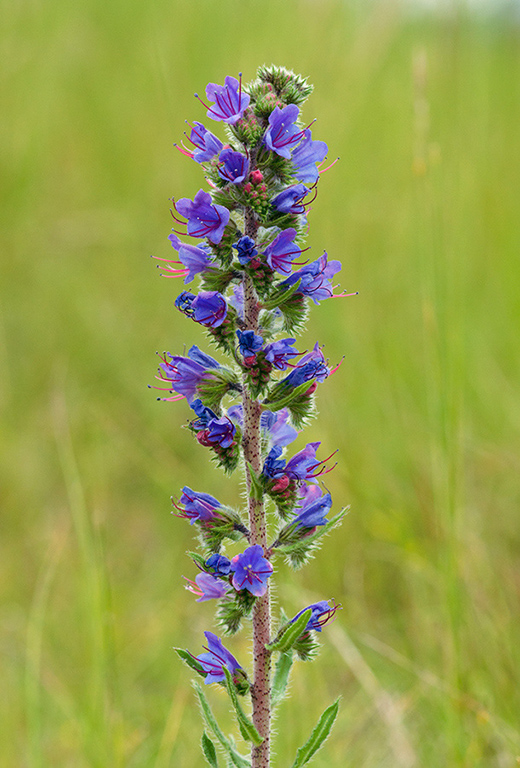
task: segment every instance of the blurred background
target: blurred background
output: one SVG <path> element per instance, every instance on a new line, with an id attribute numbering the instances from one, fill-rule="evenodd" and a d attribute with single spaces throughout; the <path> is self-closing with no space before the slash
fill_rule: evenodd
<path id="1" fill-rule="evenodd" d="M 214 629 L 212 604 L 195 605 L 180 576 L 195 577 L 185 550 L 193 546 L 191 527 L 171 515 L 169 497 L 186 484 L 232 505 L 239 502 L 238 476 L 225 480 L 185 429 L 186 403 L 158 403 L 150 389 L 157 364 L 156 350 L 178 353 L 194 342 L 211 351 L 200 328 L 176 312 L 172 303 L 182 284 L 160 279 L 150 256 L 171 257 L 169 197 L 191 197 L 203 183 L 199 166 L 174 151 L 188 120 L 209 121 L 193 93 L 240 71 L 249 82 L 260 64 L 278 63 L 308 76 L 316 89 L 304 108 L 304 120 L 318 117 L 312 135 L 329 143 L 329 159 L 342 158 L 322 179 L 312 213 L 309 246 L 342 261 L 341 286 L 359 297 L 325 302 L 313 312 L 300 349 L 321 341 L 330 360 L 345 363 L 319 390 L 320 415 L 296 445 L 321 439 L 325 455 L 338 448 L 339 466 L 326 478 L 337 507 L 350 504 L 350 515 L 310 566 L 295 574 L 280 566 L 276 597 L 291 614 L 314 600 L 334 597 L 344 608 L 325 632 L 319 660 L 295 666 L 290 697 L 279 710 L 276 765 L 289 765 L 323 708 L 341 694 L 342 707 L 333 735 L 313 765 L 363 768 L 512 767 L 520 763 L 520 589 L 519 326 L 520 16 L 518 4 L 313 0 L 151 0 L 75 0 L 2 0 L 0 160 L 1 166 L 0 442 L 2 695 L 0 699 L 0 763 L 11 768 L 194 768 L 204 763 L 198 745 L 201 729 L 188 672 L 171 650 L 176 644 L 200 653 L 204 629 Z M 223 723 L 231 726 L 225 695 L 217 687 L 208 694 Z M 246 664 L 247 636 L 238 634 L 227 645 Z"/>

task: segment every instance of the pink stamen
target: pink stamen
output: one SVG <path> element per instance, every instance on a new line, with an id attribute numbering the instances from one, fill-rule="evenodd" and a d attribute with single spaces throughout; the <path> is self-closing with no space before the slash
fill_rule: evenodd
<path id="1" fill-rule="evenodd" d="M 324 173 L 330 169 L 338 162 L 340 158 L 338 156 L 332 163 L 325 168 L 323 169 L 319 169 L 318 172 L 319 174 Z"/>
<path id="2" fill-rule="evenodd" d="M 188 157 L 193 160 L 193 152 L 189 151 L 181 142 L 181 145 L 174 143 L 174 147 L 183 155 Z"/>

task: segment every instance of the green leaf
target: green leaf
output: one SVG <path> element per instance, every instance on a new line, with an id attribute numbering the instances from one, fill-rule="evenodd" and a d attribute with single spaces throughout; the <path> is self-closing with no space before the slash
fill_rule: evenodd
<path id="1" fill-rule="evenodd" d="M 221 745 L 226 751 L 235 768 L 250 768 L 250 761 L 239 753 L 226 737 L 220 728 L 214 716 L 210 706 L 202 689 L 199 684 L 195 682 L 194 685 L 199 701 L 201 708 L 203 717 L 208 727 L 213 733 Z"/>
<path id="2" fill-rule="evenodd" d="M 201 570 L 205 570 L 205 558 L 198 553 L 193 551 L 188 551 L 187 554 L 193 561 L 195 564 L 201 568 Z"/>
<path id="3" fill-rule="evenodd" d="M 314 551 L 321 545 L 320 539 L 326 534 L 336 527 L 340 525 L 343 518 L 351 507 L 347 506 L 331 519 L 326 525 L 318 527 L 316 531 L 300 540 L 292 543 L 285 544 L 281 543 L 275 546 L 274 553 L 282 553 L 286 555 L 287 559 L 294 568 L 298 568 L 305 564 L 309 559 Z"/>
<path id="4" fill-rule="evenodd" d="M 291 768 L 300 768 L 310 761 L 313 756 L 320 748 L 329 735 L 338 712 L 339 706 L 339 698 L 323 712 L 309 739 L 303 746 L 299 748 L 294 762 Z"/>
<path id="5" fill-rule="evenodd" d="M 267 650 L 285 652 L 289 650 L 303 633 L 312 615 L 312 609 L 309 608 L 303 613 L 294 622 L 290 623 L 272 643 L 266 645 Z"/>
<path id="6" fill-rule="evenodd" d="M 250 479 L 250 490 L 249 494 L 250 498 L 257 501 L 261 501 L 263 497 L 264 493 L 264 487 L 262 482 L 255 472 L 250 462 L 246 462 Z"/>
<path id="7" fill-rule="evenodd" d="M 244 712 L 239 702 L 234 683 L 231 674 L 224 665 L 223 669 L 226 679 L 226 687 L 235 711 L 237 720 L 242 737 L 246 740 L 258 745 L 262 743 L 264 739 L 258 732 L 252 722 Z"/>
<path id="8" fill-rule="evenodd" d="M 187 650 L 180 648 L 174 647 L 173 649 L 179 656 L 183 660 L 186 665 L 200 674 L 206 677 L 206 673 L 203 667 L 197 659 L 190 654 Z"/>
<path id="9" fill-rule="evenodd" d="M 285 303 L 297 290 L 300 284 L 301 280 L 298 280 L 297 282 L 286 289 L 276 289 L 267 300 L 263 302 L 263 307 L 266 309 L 274 309 Z"/>
<path id="10" fill-rule="evenodd" d="M 280 654 L 276 664 L 272 682 L 271 693 L 271 704 L 273 709 L 281 702 L 285 695 L 288 683 L 289 676 L 293 661 L 293 655 L 291 651 Z"/>
<path id="11" fill-rule="evenodd" d="M 202 736 L 201 743 L 202 748 L 205 758 L 212 768 L 218 768 L 218 763 L 216 749 L 212 741 L 210 740 L 205 731 L 204 731 Z"/>
<path id="12" fill-rule="evenodd" d="M 294 388 L 285 386 L 280 387 L 276 385 L 265 401 L 271 411 L 277 411 L 285 407 L 290 407 L 291 402 L 300 396 L 306 393 L 311 386 L 313 380 L 306 381 Z M 274 400 L 270 399 L 274 396 Z M 287 392 L 283 391 L 287 389 Z"/>

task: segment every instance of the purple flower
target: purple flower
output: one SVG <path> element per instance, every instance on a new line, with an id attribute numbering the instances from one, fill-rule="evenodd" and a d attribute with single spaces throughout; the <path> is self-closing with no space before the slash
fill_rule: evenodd
<path id="1" fill-rule="evenodd" d="M 320 348 L 317 342 L 313 350 L 303 357 L 297 367 L 294 368 L 288 376 L 281 380 L 280 384 L 295 388 L 306 382 L 314 381 L 310 388 L 312 393 L 317 386 L 317 382 L 322 382 L 329 376 L 331 372 Z"/>
<path id="2" fill-rule="evenodd" d="M 239 184 L 244 181 L 249 171 L 249 159 L 239 152 L 234 151 L 230 148 L 225 148 L 219 155 L 218 175 L 225 181 L 234 184 Z"/>
<path id="3" fill-rule="evenodd" d="M 219 369 L 220 365 L 211 357 L 201 352 L 197 347 L 193 345 L 188 352 L 188 357 L 176 356 L 167 353 L 169 360 L 164 358 L 159 368 L 159 372 L 165 374 L 158 377 L 161 381 L 168 383 L 170 389 L 185 397 L 190 403 L 194 398 L 199 384 L 203 381 L 211 378 L 211 373 L 208 369 Z"/>
<path id="4" fill-rule="evenodd" d="M 190 133 L 190 141 L 198 148 L 193 154 L 193 158 L 196 162 L 201 163 L 209 161 L 223 149 L 223 143 L 200 122 L 195 122 Z"/>
<path id="5" fill-rule="evenodd" d="M 233 126 L 238 121 L 250 102 L 250 96 L 241 92 L 241 84 L 235 77 L 227 76 L 225 79 L 225 85 L 221 86 L 213 83 L 208 84 L 206 88 L 206 95 L 209 100 L 216 103 L 208 109 L 207 114 L 211 119 L 225 122 Z"/>
<path id="6" fill-rule="evenodd" d="M 270 562 L 263 557 L 263 548 L 259 545 L 249 546 L 243 553 L 231 558 L 234 565 L 233 585 L 236 590 L 246 589 L 254 595 L 258 597 L 264 595 L 267 589 L 267 580 L 272 574 L 273 568 Z"/>
<path id="7" fill-rule="evenodd" d="M 260 426 L 263 432 L 267 437 L 268 447 L 277 446 L 286 446 L 295 440 L 298 435 L 297 430 L 288 423 L 290 413 L 286 407 L 274 413 L 268 411 L 264 411 L 261 416 Z"/>
<path id="8" fill-rule="evenodd" d="M 245 265 L 258 254 L 258 252 L 255 247 L 255 242 L 252 238 L 245 236 L 233 244 L 233 248 L 237 250 L 238 259 L 241 265 Z"/>
<path id="9" fill-rule="evenodd" d="M 312 479 L 314 471 L 323 462 L 316 460 L 316 452 L 321 443 L 315 442 L 306 445 L 304 449 L 295 454 L 286 464 L 285 473 L 292 479 L 303 481 Z"/>
<path id="10" fill-rule="evenodd" d="M 227 305 L 224 296 L 217 291 L 202 291 L 192 300 L 190 309 L 191 309 L 193 319 L 206 327 L 217 327 L 222 324 L 227 314 Z"/>
<path id="11" fill-rule="evenodd" d="M 219 599 L 224 597 L 229 588 L 220 580 L 216 578 L 210 573 L 202 572 L 197 575 L 194 582 L 188 579 L 188 585 L 185 587 L 194 594 L 198 596 L 197 602 L 201 602 L 212 599 Z"/>
<path id="12" fill-rule="evenodd" d="M 320 486 L 316 484 L 308 484 L 304 482 L 299 491 L 299 501 L 298 508 L 304 508 L 312 504 L 320 498 L 324 494 Z"/>
<path id="13" fill-rule="evenodd" d="M 215 448 L 218 446 L 223 449 L 230 447 L 234 442 L 234 437 L 236 428 L 232 421 L 227 416 L 220 418 L 214 418 L 210 420 L 205 428 L 197 433 L 197 439 L 200 444 L 209 447 Z"/>
<path id="14" fill-rule="evenodd" d="M 289 228 L 282 231 L 267 247 L 264 252 L 267 262 L 272 269 L 284 275 L 290 275 L 291 271 L 291 263 L 294 258 L 301 255 L 301 250 L 293 241 L 297 234 L 296 229 Z"/>
<path id="15" fill-rule="evenodd" d="M 230 212 L 225 206 L 214 204 L 213 205 L 211 195 L 200 188 L 193 200 L 186 198 L 182 198 L 176 202 L 176 210 L 183 216 L 188 219 L 187 226 L 188 234 L 194 237 L 206 237 L 215 244 L 220 243 L 225 227 L 230 219 Z"/>
<path id="16" fill-rule="evenodd" d="M 183 291 L 175 300 L 175 306 L 181 311 L 188 316 L 192 316 L 193 314 L 191 307 L 195 294 L 185 291 Z"/>
<path id="17" fill-rule="evenodd" d="M 263 342 L 263 338 L 255 333 L 251 330 L 243 332 L 243 331 L 238 330 L 236 331 L 239 342 L 239 346 L 240 352 L 244 358 L 254 357 L 258 351 L 262 348 Z"/>
<path id="18" fill-rule="evenodd" d="M 318 180 L 319 175 L 316 163 L 323 161 L 327 153 L 328 149 L 327 144 L 322 141 L 313 141 L 311 138 L 311 132 L 308 128 L 304 133 L 304 138 L 298 146 L 292 151 L 291 158 L 295 172 L 295 176 L 299 181 L 312 184 Z"/>
<path id="19" fill-rule="evenodd" d="M 290 620 L 290 624 L 294 623 L 303 613 L 310 609 L 312 611 L 311 616 L 304 631 L 314 630 L 321 633 L 321 628 L 331 619 L 333 618 L 336 612 L 340 607 L 332 601 L 320 601 L 320 602 L 309 605 L 297 614 Z M 329 604 L 332 602 L 332 606 Z"/>
<path id="20" fill-rule="evenodd" d="M 213 553 L 204 563 L 205 567 L 218 577 L 226 577 L 232 570 L 232 565 L 230 560 L 226 557 L 217 553 Z"/>
<path id="21" fill-rule="evenodd" d="M 197 522 L 206 522 L 218 516 L 217 510 L 222 506 L 218 500 L 208 494 L 195 492 L 187 486 L 183 486 L 182 493 L 179 503 L 183 507 L 175 505 L 180 512 L 179 516 L 190 520 L 190 524 Z"/>
<path id="22" fill-rule="evenodd" d="M 289 364 L 290 359 L 299 355 L 298 351 L 291 348 L 297 339 L 289 338 L 277 341 L 267 345 L 264 350 L 266 359 L 275 367 L 280 370 L 286 370 Z"/>
<path id="23" fill-rule="evenodd" d="M 264 142 L 268 148 L 286 159 L 291 159 L 291 149 L 296 147 L 302 136 L 302 132 L 295 124 L 299 114 L 299 108 L 294 104 L 290 104 L 281 109 L 277 105 L 274 110 L 269 116 L 269 126 L 265 133 Z"/>
<path id="24" fill-rule="evenodd" d="M 238 317 L 242 320 L 244 319 L 244 292 L 242 283 L 232 286 L 232 294 L 228 300 L 229 304 L 234 308 L 237 313 Z"/>
<path id="25" fill-rule="evenodd" d="M 291 525 L 295 526 L 295 528 L 312 529 L 318 526 L 325 525 L 328 521 L 325 516 L 330 509 L 332 502 L 330 493 L 326 494 L 315 502 L 307 506 L 297 515 L 291 521 Z"/>
<path id="26" fill-rule="evenodd" d="M 206 675 L 205 684 L 207 684 L 225 681 L 224 666 L 228 669 L 232 675 L 242 668 L 235 658 L 223 645 L 221 639 L 209 631 L 204 633 L 208 643 L 207 652 L 196 657 L 201 664 Z"/>
<path id="27" fill-rule="evenodd" d="M 296 184 L 285 189 L 273 198 L 271 201 L 272 206 L 282 213 L 301 214 L 305 214 L 305 208 L 301 201 L 305 198 L 309 191 L 305 185 L 301 184 Z"/>
<path id="28" fill-rule="evenodd" d="M 191 426 L 196 430 L 200 430 L 208 426 L 211 421 L 217 418 L 217 414 L 208 407 L 204 406 L 200 399 L 195 399 L 190 403 L 190 407 L 195 411 L 197 418 L 191 422 Z"/>
<path id="29" fill-rule="evenodd" d="M 279 458 L 282 453 L 282 447 L 275 444 L 268 454 L 263 465 L 262 474 L 269 478 L 276 478 L 281 476 L 286 473 L 284 472 L 286 463 L 284 459 Z"/>
<path id="30" fill-rule="evenodd" d="M 211 255 L 206 248 L 205 244 L 202 243 L 197 246 L 190 245 L 182 243 L 175 234 L 171 234 L 168 238 L 171 242 L 174 249 L 178 251 L 180 260 L 187 271 L 184 280 L 185 284 L 192 281 L 196 274 L 203 272 L 208 268 L 211 263 Z"/>
<path id="31" fill-rule="evenodd" d="M 332 297 L 333 293 L 330 281 L 335 274 L 341 270 L 342 266 L 340 262 L 336 260 L 328 262 L 327 253 L 324 253 L 319 259 L 303 267 L 280 284 L 287 287 L 301 281 L 295 292 L 311 297 L 316 305 L 322 300 Z"/>

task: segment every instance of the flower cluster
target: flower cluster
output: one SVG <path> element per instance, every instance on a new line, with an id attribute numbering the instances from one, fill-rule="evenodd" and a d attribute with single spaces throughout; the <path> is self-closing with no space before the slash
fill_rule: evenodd
<path id="1" fill-rule="evenodd" d="M 338 367 L 331 368 L 318 342 L 310 351 L 297 344 L 296 335 L 306 320 L 310 306 L 330 298 L 348 296 L 333 284 L 342 264 L 325 253 L 317 259 L 307 258 L 305 243 L 311 202 L 316 198 L 322 166 L 328 151 L 326 143 L 312 137 L 311 126 L 302 122 L 301 105 L 312 91 L 304 78 L 280 67 L 261 67 L 256 80 L 245 86 L 241 77 L 226 76 L 223 85 L 211 83 L 205 89 L 205 100 L 196 94 L 209 120 L 222 124 L 215 134 L 199 120 L 191 123 L 179 151 L 202 167 L 210 189 L 199 189 L 193 196 L 173 199 L 172 214 L 175 226 L 168 238 L 177 258 L 160 258 L 162 276 L 199 284 L 181 291 L 173 301 L 179 311 L 204 329 L 210 341 L 228 358 L 225 363 L 193 346 L 186 355 L 163 353 L 157 375 L 165 402 L 186 399 L 192 413 L 187 425 L 197 441 L 227 473 L 244 466 L 247 508 L 243 510 L 227 506 L 211 495 L 185 485 L 174 505 L 175 515 L 189 521 L 199 536 L 201 551 L 190 554 L 199 572 L 185 584 L 199 603 L 216 601 L 218 625 L 225 634 L 234 634 L 244 621 L 252 621 L 254 670 L 252 680 L 216 634 L 206 630 L 207 646 L 199 656 L 177 648 L 182 659 L 209 683 L 225 684 L 236 710 L 242 735 L 252 741 L 252 768 L 269 765 L 270 718 L 269 679 L 272 653 L 281 652 L 304 659 L 311 658 L 317 647 L 316 635 L 335 614 L 338 606 L 329 600 L 312 604 L 281 625 L 274 638 L 269 624 L 269 585 L 284 560 L 298 568 L 321 543 L 322 536 L 340 522 L 343 512 L 332 515 L 332 496 L 323 484 L 323 476 L 334 468 L 330 458 L 317 458 L 320 442 L 312 442 L 287 457 L 284 453 L 314 412 L 314 392 Z M 256 701 L 252 722 L 237 703 L 236 694 L 246 695 L 252 684 Z M 229 746 L 231 763 L 241 764 L 241 757 Z M 209 706 L 200 687 L 197 691 L 205 712 Z M 265 508 L 268 497 L 274 502 L 274 514 Z M 289 671 L 279 685 L 286 686 Z"/>

